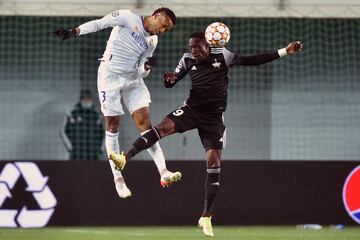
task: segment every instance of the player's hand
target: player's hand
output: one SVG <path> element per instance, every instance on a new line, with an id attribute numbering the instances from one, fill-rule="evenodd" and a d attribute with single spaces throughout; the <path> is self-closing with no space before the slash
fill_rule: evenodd
<path id="1" fill-rule="evenodd" d="M 294 54 L 302 50 L 303 49 L 303 45 L 300 41 L 297 41 L 293 42 L 289 43 L 289 44 L 286 48 L 287 53 L 290 54 Z"/>
<path id="2" fill-rule="evenodd" d="M 156 67 L 157 65 L 157 58 L 155 57 L 151 57 L 147 58 L 147 59 L 144 64 L 144 67 L 146 71 L 150 70 L 152 67 Z"/>
<path id="3" fill-rule="evenodd" d="M 175 73 L 173 72 L 168 72 L 163 74 L 163 79 L 165 87 L 167 87 L 168 88 L 173 86 L 176 82 L 177 77 Z"/>
<path id="4" fill-rule="evenodd" d="M 55 36 L 61 38 L 63 40 L 69 39 L 69 38 L 73 37 L 77 37 L 79 32 L 78 31 L 77 29 L 65 29 L 62 28 L 55 30 L 53 33 Z"/>

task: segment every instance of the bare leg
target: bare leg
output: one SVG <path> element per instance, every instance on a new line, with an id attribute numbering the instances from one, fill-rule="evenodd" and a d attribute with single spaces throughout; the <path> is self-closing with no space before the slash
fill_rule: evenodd
<path id="1" fill-rule="evenodd" d="M 126 159 L 128 160 L 140 152 L 153 146 L 159 139 L 172 134 L 175 133 L 175 125 L 173 121 L 169 118 L 165 117 L 161 123 L 154 128 L 153 128 L 141 137 L 136 140 L 133 144 L 133 146 L 126 154 Z"/>
<path id="2" fill-rule="evenodd" d="M 132 113 L 132 117 L 137 128 L 139 132 L 143 132 L 148 130 L 151 128 L 150 115 L 149 111 L 149 107 L 144 107 L 136 110 Z"/>

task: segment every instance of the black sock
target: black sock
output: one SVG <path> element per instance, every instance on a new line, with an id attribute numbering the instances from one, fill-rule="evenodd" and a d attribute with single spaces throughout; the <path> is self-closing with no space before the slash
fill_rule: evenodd
<path id="1" fill-rule="evenodd" d="M 204 207 L 203 215 L 207 216 L 211 216 L 212 215 L 212 211 L 215 201 L 217 195 L 219 190 L 220 184 L 220 167 L 217 167 L 213 168 L 207 168 L 207 174 L 205 183 L 206 193 Z"/>
<path id="2" fill-rule="evenodd" d="M 152 129 L 137 139 L 132 145 L 133 146 L 128 152 L 126 155 L 126 159 L 128 160 L 140 152 L 152 146 L 153 145 L 161 138 L 159 133 L 156 128 L 152 128 Z"/>

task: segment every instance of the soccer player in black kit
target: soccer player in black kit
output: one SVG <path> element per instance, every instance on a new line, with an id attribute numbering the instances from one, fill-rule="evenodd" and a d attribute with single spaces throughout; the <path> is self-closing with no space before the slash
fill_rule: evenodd
<path id="1" fill-rule="evenodd" d="M 220 186 L 220 162 L 223 146 L 225 127 L 223 121 L 223 114 L 226 110 L 229 78 L 228 80 L 228 72 L 230 67 L 239 66 L 251 66 L 260 65 L 272 61 L 289 54 L 293 54 L 301 50 L 303 46 L 301 42 L 290 42 L 287 47 L 273 52 L 244 57 L 230 51 L 225 48 L 210 48 L 205 39 L 204 32 L 194 32 L 190 34 L 188 49 L 189 47 L 189 53 L 184 54 L 174 72 L 164 73 L 163 78 L 164 84 L 166 88 L 171 88 L 187 74 L 191 77 L 192 85 L 189 97 L 184 105 L 167 115 L 162 122 L 134 142 L 132 148 L 125 154 L 122 162 L 114 162 L 122 169 L 126 162 L 141 151 L 150 147 L 162 138 L 175 133 L 182 133 L 196 128 L 206 153 L 207 167 L 207 174 L 205 184 L 206 193 L 203 213 L 198 222 L 205 235 L 210 236 L 214 235 L 211 222 L 213 205 Z"/>

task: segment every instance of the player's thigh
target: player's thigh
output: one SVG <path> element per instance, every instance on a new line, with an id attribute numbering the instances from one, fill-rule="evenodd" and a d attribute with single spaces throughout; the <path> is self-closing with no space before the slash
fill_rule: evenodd
<path id="1" fill-rule="evenodd" d="M 124 113 L 121 103 L 121 96 L 119 90 L 114 90 L 108 91 L 99 89 L 98 92 L 99 99 L 101 107 L 101 110 L 104 116 L 116 116 L 123 115 Z"/>
<path id="2" fill-rule="evenodd" d="M 168 113 L 167 118 L 171 119 L 173 121 L 175 129 L 176 132 L 180 133 L 197 128 L 197 118 L 196 114 L 185 105 L 173 111 L 169 114 Z"/>
<path id="3" fill-rule="evenodd" d="M 119 76 L 111 71 L 111 67 L 104 63 L 101 63 L 98 70 L 98 77 L 97 81 L 98 89 L 98 95 L 102 113 L 106 116 L 112 116 L 123 115 L 124 113 L 121 103 L 121 97 L 120 93 L 119 88 L 115 88 L 115 83 L 119 80 Z M 118 83 L 117 87 L 121 87 Z"/>
<path id="4" fill-rule="evenodd" d="M 198 130 L 199 136 L 204 147 L 207 152 L 210 149 L 223 149 L 225 146 L 226 138 L 225 129 L 226 129 L 224 125 L 222 124 L 209 124 L 205 125 L 202 125 Z"/>
<path id="5" fill-rule="evenodd" d="M 145 107 L 149 107 L 151 100 L 149 91 L 146 86 L 142 79 L 140 79 L 137 84 L 135 84 L 125 89 L 122 89 L 121 92 L 123 99 L 123 101 L 126 107 L 130 113 L 131 115 L 137 110 Z"/>

